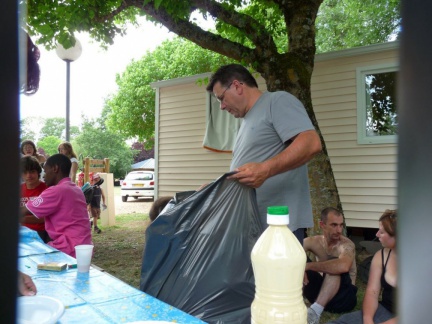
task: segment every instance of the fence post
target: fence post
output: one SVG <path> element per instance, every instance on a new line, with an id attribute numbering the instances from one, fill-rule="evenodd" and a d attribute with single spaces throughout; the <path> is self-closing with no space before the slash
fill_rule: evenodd
<path id="1" fill-rule="evenodd" d="M 89 182 L 89 178 L 90 164 L 90 158 L 88 157 L 87 156 L 84 160 L 84 183 Z"/>
<path id="2" fill-rule="evenodd" d="M 104 158 L 104 169 L 105 171 L 103 172 L 108 173 L 110 172 L 110 167 L 109 158 Z"/>

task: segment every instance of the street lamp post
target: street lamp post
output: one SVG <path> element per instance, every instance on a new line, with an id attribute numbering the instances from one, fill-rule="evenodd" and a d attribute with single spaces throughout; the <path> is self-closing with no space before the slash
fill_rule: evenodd
<path id="1" fill-rule="evenodd" d="M 66 62 L 66 141 L 70 141 L 70 63 L 78 59 L 82 52 L 82 48 L 81 44 L 78 39 L 75 38 L 75 44 L 73 47 L 66 49 L 60 44 L 57 45 L 56 52 L 58 57 Z"/>

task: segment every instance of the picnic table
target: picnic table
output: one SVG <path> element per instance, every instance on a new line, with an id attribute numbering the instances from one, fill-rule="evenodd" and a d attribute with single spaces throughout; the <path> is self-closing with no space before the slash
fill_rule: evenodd
<path id="1" fill-rule="evenodd" d="M 204 322 L 133 287 L 115 277 L 92 266 L 88 273 L 78 273 L 76 267 L 76 259 L 46 244 L 41 240 L 36 232 L 21 226 L 20 231 L 18 269 L 31 276 L 38 290 L 37 296 L 49 296 L 59 300 L 65 305 L 65 311 L 58 323 L 124 323 L 140 321 L 163 321 L 177 323 L 199 324 Z M 69 264 L 67 269 L 62 271 L 37 270 L 37 263 L 61 262 Z"/>

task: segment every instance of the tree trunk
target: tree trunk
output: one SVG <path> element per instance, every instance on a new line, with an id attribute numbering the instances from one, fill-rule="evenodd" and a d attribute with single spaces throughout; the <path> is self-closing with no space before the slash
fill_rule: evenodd
<path id="1" fill-rule="evenodd" d="M 273 56 L 271 60 L 265 59 L 260 61 L 257 69 L 265 79 L 268 91 L 284 90 L 289 92 L 298 98 L 303 104 L 314 126 L 320 137 L 322 146 L 322 152 L 314 157 L 308 164 L 310 189 L 312 202 L 312 209 L 314 217 L 314 228 L 310 230 L 310 236 L 320 232 L 319 225 L 321 210 L 329 206 L 337 208 L 342 211 L 342 206 L 325 142 L 316 119 L 312 104 L 311 91 L 311 78 L 314 67 L 315 51 L 315 20 L 321 0 L 313 1 L 300 1 L 295 3 L 296 7 L 289 7 L 285 12 L 285 20 L 287 24 L 290 36 L 288 42 L 289 48 L 288 53 Z"/>

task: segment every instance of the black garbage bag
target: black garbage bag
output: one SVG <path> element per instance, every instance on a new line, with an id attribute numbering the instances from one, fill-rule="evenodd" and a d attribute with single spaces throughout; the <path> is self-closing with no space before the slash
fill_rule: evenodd
<path id="1" fill-rule="evenodd" d="M 260 220 L 256 201 L 255 190 L 242 185 L 235 181 L 227 180 L 225 174 L 207 187 L 195 193 L 159 216 L 146 230 L 146 242 L 143 257 L 140 286 L 141 290 L 167 303 L 209 323 L 250 323 L 250 307 L 254 297 L 255 287 L 250 255 L 253 247 L 263 230 Z"/>
<path id="2" fill-rule="evenodd" d="M 358 276 L 361 280 L 363 283 L 367 284 L 368 282 L 371 264 L 373 259 L 374 255 L 371 255 L 364 259 L 357 267 Z"/>

